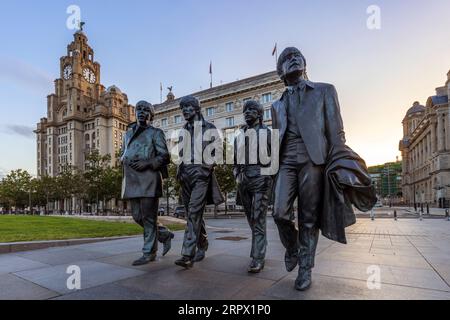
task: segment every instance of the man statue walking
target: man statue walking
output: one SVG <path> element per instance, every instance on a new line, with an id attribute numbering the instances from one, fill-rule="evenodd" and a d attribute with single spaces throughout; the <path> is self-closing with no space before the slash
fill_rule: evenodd
<path id="1" fill-rule="evenodd" d="M 271 139 L 270 134 L 270 130 L 263 122 L 264 109 L 259 103 L 253 100 L 249 100 L 244 105 L 243 112 L 246 125 L 241 127 L 242 139 L 235 138 L 235 164 L 233 172 L 238 185 L 237 202 L 238 205 L 243 205 L 252 233 L 252 245 L 250 257 L 253 259 L 248 267 L 248 273 L 259 273 L 264 269 L 267 242 L 266 233 L 266 219 L 272 185 L 272 176 L 260 174 L 263 166 L 259 158 L 259 152 L 260 148 L 266 148 L 266 154 L 269 155 L 271 150 L 270 145 Z M 267 137 L 267 143 L 263 144 L 260 140 L 260 131 L 266 131 Z M 239 156 L 242 151 L 243 160 L 242 162 Z"/>
<path id="2" fill-rule="evenodd" d="M 194 96 L 188 96 L 181 99 L 180 106 L 186 123 L 183 129 L 183 135 L 180 137 L 179 144 L 182 148 L 179 155 L 182 160 L 177 171 L 177 178 L 180 182 L 181 186 L 182 200 L 186 210 L 187 216 L 187 226 L 185 232 L 182 250 L 182 257 L 174 263 L 185 268 L 191 268 L 195 262 L 203 260 L 208 247 L 208 243 L 205 223 L 203 219 L 204 210 L 207 204 L 213 204 L 218 205 L 224 201 L 217 182 L 214 172 L 214 164 L 209 164 L 205 162 L 204 155 L 205 148 L 215 140 L 207 141 L 207 132 L 217 131 L 216 127 L 203 118 L 199 101 Z"/>
<path id="3" fill-rule="evenodd" d="M 167 148 L 165 136 L 163 131 L 150 125 L 154 115 L 154 108 L 149 102 L 141 101 L 136 104 L 136 115 L 137 123 L 130 125 L 124 138 L 121 159 L 123 166 L 122 198 L 131 202 L 132 215 L 134 219 L 144 230 L 144 236 L 143 257 L 133 262 L 133 266 L 146 264 L 156 259 L 157 245 L 158 240 L 164 244 L 163 256 L 170 250 L 171 240 L 175 235 L 157 222 L 159 203 L 159 199 L 162 195 L 162 178 L 168 176 L 167 167 L 170 161 L 170 156 Z"/>
<path id="4" fill-rule="evenodd" d="M 285 258 L 286 269 L 290 272 L 299 264 L 299 271 L 295 284 L 296 290 L 305 290 L 311 286 L 311 271 L 314 266 L 314 261 L 319 234 L 319 218 L 321 214 L 324 188 L 324 171 L 329 150 L 346 144 L 337 93 L 333 85 L 321 83 L 314 83 L 307 80 L 306 73 L 306 60 L 297 48 L 291 47 L 284 50 L 280 55 L 277 66 L 278 74 L 287 87 L 280 100 L 275 102 L 272 107 L 273 129 L 280 129 L 280 168 L 274 187 L 274 209 L 273 216 L 278 228 L 281 241 L 286 249 Z M 295 225 L 293 205 L 296 198 L 298 198 L 298 232 Z"/>

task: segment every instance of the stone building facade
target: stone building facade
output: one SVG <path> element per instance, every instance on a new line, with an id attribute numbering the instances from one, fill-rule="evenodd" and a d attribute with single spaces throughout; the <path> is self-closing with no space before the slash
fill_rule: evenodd
<path id="1" fill-rule="evenodd" d="M 83 31 L 79 31 L 74 34 L 74 41 L 67 46 L 67 54 L 60 58 L 60 78 L 55 80 L 55 92 L 47 96 L 47 116 L 41 119 L 35 131 L 37 142 L 37 176 L 56 176 L 66 164 L 83 170 L 85 166 L 86 155 L 92 150 L 98 150 L 101 155 L 111 154 L 112 158 L 111 165 L 115 164 L 115 156 L 120 149 L 123 137 L 129 123 L 135 121 L 134 107 L 128 103 L 128 96 L 115 86 L 111 86 L 107 90 L 101 83 L 101 77 L 100 64 L 94 60 L 94 51 L 88 44 L 88 39 Z"/>
<path id="2" fill-rule="evenodd" d="M 403 137 L 399 145 L 403 160 L 402 175 L 402 188 L 404 200 L 409 204 L 418 203 L 427 203 L 431 205 L 440 207 L 447 206 L 450 199 L 450 105 L 449 101 L 450 91 L 450 73 L 449 71 L 445 85 L 436 89 L 436 94 L 429 97 L 425 106 L 417 102 L 409 109 L 403 120 Z"/>

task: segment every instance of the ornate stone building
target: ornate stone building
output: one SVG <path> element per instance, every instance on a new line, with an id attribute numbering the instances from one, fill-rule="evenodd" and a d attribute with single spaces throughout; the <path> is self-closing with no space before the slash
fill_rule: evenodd
<path id="1" fill-rule="evenodd" d="M 129 123 L 135 120 L 134 107 L 128 103 L 127 95 L 114 85 L 106 89 L 101 83 L 100 63 L 94 61 L 94 51 L 88 44 L 88 38 L 82 30 L 74 33 L 74 41 L 67 46 L 67 54 L 60 59 L 60 78 L 55 80 L 55 92 L 47 96 L 47 117 L 41 119 L 35 131 L 37 140 L 37 176 L 56 176 L 64 165 L 70 165 L 81 169 L 85 169 L 85 155 L 96 148 L 102 155 L 110 154 L 114 163 L 115 155 L 121 147 L 122 139 Z"/>
<path id="2" fill-rule="evenodd" d="M 449 204 L 450 196 L 450 107 L 449 101 L 450 91 L 450 73 L 449 71 L 445 85 L 436 89 L 436 95 L 429 97 L 425 106 L 420 105 L 418 101 L 409 109 L 403 121 L 403 137 L 399 145 L 403 160 L 402 175 L 402 188 L 404 200 L 409 203 L 428 203 L 432 205 L 442 207 Z"/>

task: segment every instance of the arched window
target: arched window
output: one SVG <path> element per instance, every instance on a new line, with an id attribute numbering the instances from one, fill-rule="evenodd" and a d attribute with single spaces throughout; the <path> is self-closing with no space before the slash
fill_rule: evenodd
<path id="1" fill-rule="evenodd" d="M 88 134 L 85 135 L 85 140 L 88 141 L 90 140 L 90 135 Z"/>

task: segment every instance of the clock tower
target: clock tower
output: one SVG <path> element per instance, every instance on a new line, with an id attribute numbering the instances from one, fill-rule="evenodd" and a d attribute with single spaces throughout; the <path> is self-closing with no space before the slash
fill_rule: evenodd
<path id="1" fill-rule="evenodd" d="M 59 69 L 59 78 L 55 80 L 55 92 L 47 96 L 47 117 L 41 119 L 35 131 L 37 138 L 37 170 L 38 176 L 48 175 L 55 176 L 59 174 L 64 166 L 68 165 L 84 170 L 86 166 L 86 155 L 96 149 L 102 155 L 111 154 L 111 166 L 116 164 L 116 155 L 120 148 L 128 124 L 135 121 L 134 107 L 128 103 L 127 95 L 114 85 L 106 89 L 101 83 L 100 64 L 94 60 L 94 50 L 89 46 L 87 37 L 82 28 L 73 35 L 74 39 L 67 47 L 66 55 L 60 58 Z"/>

